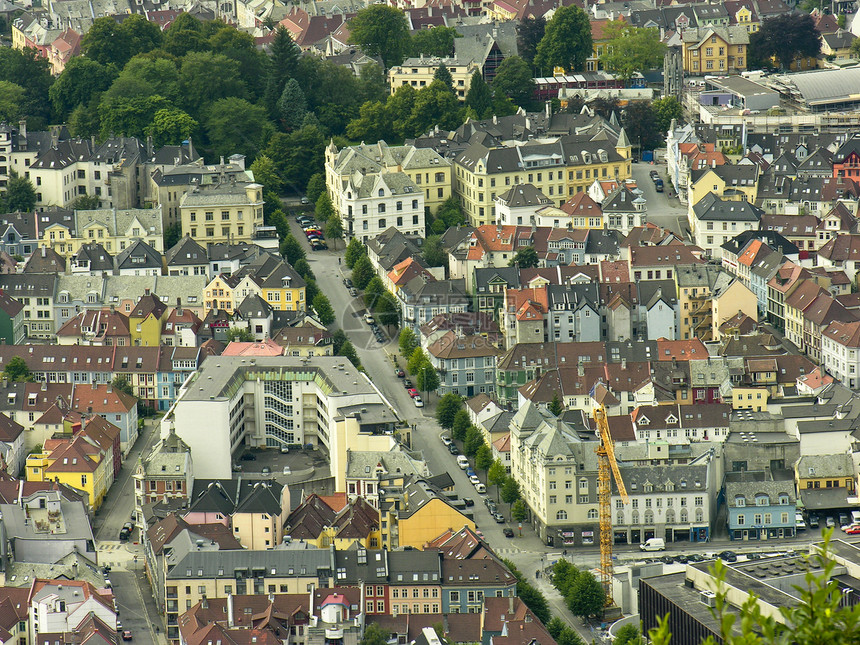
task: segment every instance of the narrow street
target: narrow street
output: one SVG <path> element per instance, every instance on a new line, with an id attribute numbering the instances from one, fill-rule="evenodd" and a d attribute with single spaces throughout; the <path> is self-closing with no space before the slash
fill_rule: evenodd
<path id="1" fill-rule="evenodd" d="M 667 175 L 667 167 L 665 162 L 651 164 L 651 163 L 640 162 L 632 165 L 632 176 L 636 181 L 637 185 L 643 192 L 643 196 L 647 203 L 647 221 L 670 230 L 680 236 L 686 241 L 689 240 L 689 230 L 686 207 L 682 205 L 676 196 L 670 197 L 668 191 L 671 190 Z M 649 175 L 652 170 L 657 170 L 665 184 L 665 192 L 658 193 Z"/>

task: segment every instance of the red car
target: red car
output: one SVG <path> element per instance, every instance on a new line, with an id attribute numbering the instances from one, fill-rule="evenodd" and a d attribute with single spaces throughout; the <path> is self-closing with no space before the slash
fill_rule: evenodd
<path id="1" fill-rule="evenodd" d="M 397 377 L 400 378 L 405 378 L 405 374 L 404 370 L 400 369 L 396 369 L 395 372 Z"/>
<path id="2" fill-rule="evenodd" d="M 860 534 L 860 525 L 850 525 L 852 526 L 847 526 L 843 528 L 843 531 L 847 534 L 851 535 Z"/>
<path id="3" fill-rule="evenodd" d="M 414 388 L 407 389 L 407 393 L 413 398 L 417 396 L 418 396 L 419 392 Z"/>
<path id="4" fill-rule="evenodd" d="M 132 632 L 129 630 L 124 630 L 121 635 L 123 641 L 131 641 L 132 639 Z"/>

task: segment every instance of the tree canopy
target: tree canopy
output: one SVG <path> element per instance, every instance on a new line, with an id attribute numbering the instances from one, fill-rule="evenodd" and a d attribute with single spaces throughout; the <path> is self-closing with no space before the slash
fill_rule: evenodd
<path id="1" fill-rule="evenodd" d="M 763 20 L 759 30 L 751 34 L 748 52 L 748 67 L 770 67 L 772 59 L 776 61 L 781 69 L 787 70 L 797 58 L 815 58 L 821 51 L 821 37 L 815 26 L 812 15 L 800 13 L 784 13 L 774 17 Z"/>
<path id="2" fill-rule="evenodd" d="M 632 26 L 621 20 L 609 21 L 603 32 L 608 41 L 601 60 L 606 68 L 624 81 L 628 80 L 637 72 L 644 72 L 662 66 L 664 54 L 666 47 L 661 41 L 659 31 L 655 28 L 641 28 Z"/>
<path id="3" fill-rule="evenodd" d="M 534 63 L 537 68 L 546 75 L 551 75 L 555 67 L 563 67 L 568 74 L 584 69 L 586 59 L 592 54 L 592 41 L 590 20 L 587 14 L 578 6 L 572 5 L 557 7 L 551 20 L 546 24 L 545 33 L 537 47 Z"/>
<path id="4" fill-rule="evenodd" d="M 522 19 L 517 25 L 516 29 L 517 33 L 517 43 L 519 55 L 530 64 L 533 63 L 537 52 L 537 47 L 545 33 L 546 25 L 546 19 L 542 17 L 531 17 Z"/>
<path id="5" fill-rule="evenodd" d="M 516 104 L 522 106 L 527 106 L 531 104 L 534 90 L 534 80 L 530 67 L 526 61 L 517 56 L 510 56 L 501 63 L 496 71 L 496 75 L 492 83 L 492 88 L 496 93 L 496 97 L 500 94 L 509 98 Z"/>
<path id="6" fill-rule="evenodd" d="M 404 13 L 399 9 L 382 4 L 375 4 L 362 9 L 349 21 L 350 37 L 350 43 L 360 45 L 365 52 L 372 56 L 381 56 L 386 68 L 402 63 L 412 44 L 407 21 Z"/>

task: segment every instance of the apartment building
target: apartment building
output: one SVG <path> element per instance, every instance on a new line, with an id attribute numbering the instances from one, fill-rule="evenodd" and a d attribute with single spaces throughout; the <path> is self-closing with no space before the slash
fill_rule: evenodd
<path id="1" fill-rule="evenodd" d="M 399 87 L 407 85 L 419 90 L 432 84 L 437 70 L 444 65 L 450 73 L 453 81 L 453 89 L 459 101 L 464 102 L 470 86 L 472 76 L 475 71 L 481 72 L 481 66 L 472 60 L 464 61 L 457 58 L 426 57 L 422 56 L 406 59 L 401 65 L 392 67 L 388 72 L 388 77 L 391 95 L 394 95 Z"/>
<path id="2" fill-rule="evenodd" d="M 164 253 L 163 240 L 162 217 L 160 207 L 151 209 L 107 209 L 74 211 L 71 217 L 60 220 L 50 218 L 38 213 L 40 241 L 42 245 L 52 249 L 67 260 L 77 255 L 82 246 L 95 243 L 99 244 L 110 254 L 118 255 L 139 240 L 144 242 L 159 254 Z"/>
<path id="3" fill-rule="evenodd" d="M 183 194 L 179 206 L 182 235 L 188 235 L 203 245 L 222 243 L 231 243 L 252 242 L 259 228 L 263 226 L 263 186 L 256 183 L 223 182 L 218 184 L 198 186 Z"/>
<path id="4" fill-rule="evenodd" d="M 172 430 L 190 446 L 195 457 L 195 476 L 211 478 L 230 478 L 232 470 L 232 455 L 241 445 L 274 447 L 312 444 L 327 449 L 334 474 L 345 468 L 347 450 L 390 450 L 394 444 L 394 430 L 399 420 L 370 380 L 341 357 L 263 357 L 251 358 L 221 356 L 204 363 L 202 370 L 186 381 L 180 389 L 176 402 L 162 420 L 162 431 L 164 435 Z"/>
<path id="5" fill-rule="evenodd" d="M 719 339 L 719 326 L 740 311 L 757 321 L 757 300 L 755 294 L 738 279 L 714 265 L 682 265 L 675 268 L 675 272 L 681 316 L 679 333 L 681 339 L 698 338 L 702 340 Z"/>
<path id="6" fill-rule="evenodd" d="M 749 31 L 742 24 L 732 26 L 703 26 L 684 30 L 681 35 L 683 53 L 683 68 L 688 75 L 697 76 L 708 74 L 739 74 L 747 69 L 749 40 Z"/>

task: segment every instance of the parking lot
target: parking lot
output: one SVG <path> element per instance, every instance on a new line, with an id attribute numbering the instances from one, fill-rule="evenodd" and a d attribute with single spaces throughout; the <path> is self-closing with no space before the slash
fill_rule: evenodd
<path id="1" fill-rule="evenodd" d="M 297 447 L 289 449 L 289 453 L 282 453 L 278 448 L 260 449 L 247 449 L 234 455 L 234 472 L 251 477 L 270 477 L 282 483 L 290 483 L 304 479 L 328 476 L 329 472 L 328 462 L 324 453 L 317 449 Z"/>

